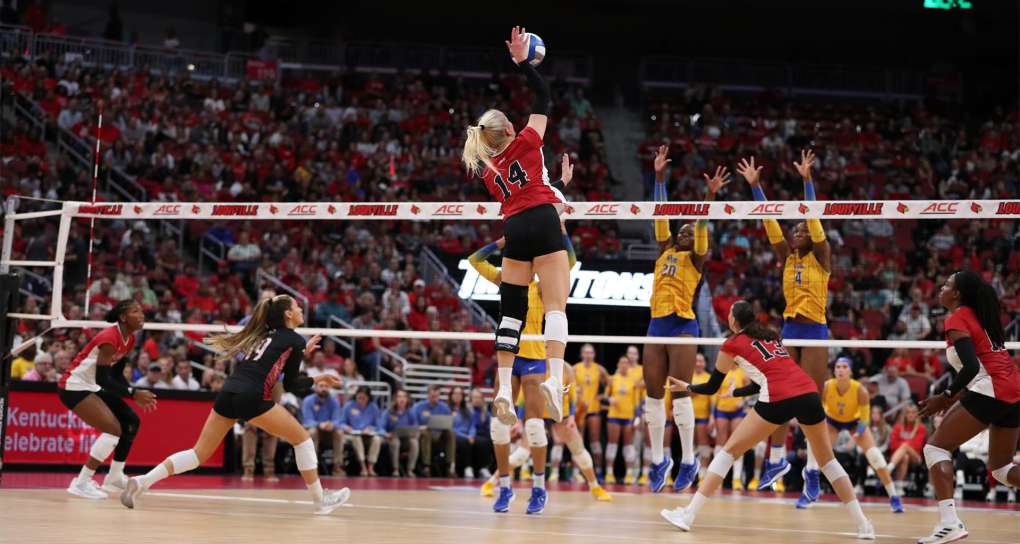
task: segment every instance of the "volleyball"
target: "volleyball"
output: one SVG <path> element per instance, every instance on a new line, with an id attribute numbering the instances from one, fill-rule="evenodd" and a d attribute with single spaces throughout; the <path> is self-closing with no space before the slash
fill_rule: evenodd
<path id="1" fill-rule="evenodd" d="M 527 33 L 529 44 L 528 51 L 527 62 L 534 66 L 537 66 L 541 64 L 546 54 L 546 46 L 543 40 L 537 34 L 531 33 Z"/>

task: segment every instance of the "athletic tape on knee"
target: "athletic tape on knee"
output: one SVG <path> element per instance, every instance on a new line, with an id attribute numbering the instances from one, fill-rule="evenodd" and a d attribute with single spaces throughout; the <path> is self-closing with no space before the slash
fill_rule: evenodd
<path id="1" fill-rule="evenodd" d="M 926 464 L 929 469 L 937 463 L 945 461 L 951 462 L 952 458 L 950 452 L 930 444 L 926 444 L 923 449 L 923 452 Z"/>
<path id="2" fill-rule="evenodd" d="M 568 335 L 568 323 L 566 314 L 561 311 L 548 311 L 545 315 L 544 337 L 546 341 L 554 341 L 566 344 Z"/>
<path id="3" fill-rule="evenodd" d="M 510 426 L 504 424 L 495 418 L 492 418 L 490 425 L 490 437 L 494 445 L 505 445 L 511 443 L 511 430 Z"/>
<path id="4" fill-rule="evenodd" d="M 847 473 L 837 460 L 833 459 L 820 469 L 830 483 L 833 483 L 840 478 L 845 477 L 849 477 Z"/>
<path id="5" fill-rule="evenodd" d="M 887 468 L 887 463 L 882 453 L 878 448 L 873 446 L 865 452 L 865 456 L 872 468 L 876 470 Z"/>
<path id="6" fill-rule="evenodd" d="M 677 398 L 672 400 L 672 412 L 675 424 L 680 428 L 688 427 L 693 428 L 695 424 L 695 420 L 692 399 L 689 397 Z"/>
<path id="7" fill-rule="evenodd" d="M 1013 467 L 1018 466 L 1014 463 L 1010 463 L 1000 468 L 991 471 L 995 479 L 1002 484 L 1007 486 L 1011 485 L 1008 481 L 1008 474 Z"/>
<path id="8" fill-rule="evenodd" d="M 299 471 L 313 470 L 317 468 L 317 457 L 315 447 L 312 440 L 310 438 L 294 446 L 296 463 Z M 334 452 L 335 456 L 339 457 L 339 452 Z"/>
<path id="9" fill-rule="evenodd" d="M 90 457 L 98 460 L 103 463 L 109 455 L 113 452 L 119 441 L 119 437 L 111 434 L 103 433 L 96 440 L 93 444 L 89 453 Z"/>
<path id="10" fill-rule="evenodd" d="M 582 470 L 589 470 L 593 468 L 593 462 L 592 457 L 587 451 L 582 449 L 580 453 L 576 454 L 572 453 L 574 461 L 578 468 Z"/>
<path id="11" fill-rule="evenodd" d="M 635 446 L 631 445 L 626 445 L 623 449 L 624 460 L 627 464 L 631 464 L 635 462 L 637 458 L 637 454 Z"/>
<path id="12" fill-rule="evenodd" d="M 721 450 L 717 452 L 708 466 L 708 471 L 719 476 L 720 478 L 724 478 L 732 466 L 735 458 L 729 453 L 724 450 Z"/>
<path id="13" fill-rule="evenodd" d="M 664 428 L 666 421 L 664 399 L 656 399 L 649 396 L 645 398 L 644 405 L 645 412 L 644 417 L 649 427 L 658 428 Z"/>
<path id="14" fill-rule="evenodd" d="M 529 448 L 522 447 L 515 450 L 509 457 L 509 463 L 512 468 L 518 467 L 524 464 L 529 458 L 531 454 Z"/>
<path id="15" fill-rule="evenodd" d="M 200 464 L 198 457 L 194 449 L 189 449 L 172 454 L 168 459 L 172 466 L 175 475 L 190 471 L 196 469 Z"/>
<path id="16" fill-rule="evenodd" d="M 525 421 L 525 432 L 531 447 L 545 447 L 548 443 L 544 421 L 538 418 L 532 418 Z"/>

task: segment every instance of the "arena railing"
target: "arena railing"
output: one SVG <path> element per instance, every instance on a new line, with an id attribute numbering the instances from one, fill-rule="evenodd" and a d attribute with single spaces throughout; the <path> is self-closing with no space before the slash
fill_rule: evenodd
<path id="1" fill-rule="evenodd" d="M 399 386 L 403 386 L 404 377 L 392 371 L 384 365 L 380 364 L 376 369 L 378 373 L 390 379 Z M 380 345 L 377 349 L 386 356 L 396 360 L 401 363 L 402 368 L 408 364 L 406 359 L 394 351 Z M 327 321 L 327 325 L 337 324 L 341 328 L 350 330 L 356 328 L 352 324 L 336 316 L 330 316 Z M 330 336 L 330 338 L 342 343 L 350 350 L 350 357 L 357 362 L 356 348 L 357 342 L 352 339 L 349 343 L 335 336 Z M 379 376 L 373 376 L 375 379 Z"/>
<path id="2" fill-rule="evenodd" d="M 454 293 L 459 291 L 460 285 L 449 273 L 448 269 L 433 251 L 427 247 L 423 247 L 420 254 L 421 271 L 424 281 L 433 284 L 440 282 L 446 283 Z M 478 303 L 470 299 L 461 299 L 461 306 L 467 309 L 476 325 L 487 323 L 495 330 L 496 322 Z"/>
<path id="3" fill-rule="evenodd" d="M 329 338 L 333 340 L 348 350 L 350 358 L 356 361 L 356 341 L 342 338 L 335 335 L 330 335 Z M 327 320 L 327 326 L 338 325 L 342 328 L 355 328 L 339 317 L 331 315 Z"/>

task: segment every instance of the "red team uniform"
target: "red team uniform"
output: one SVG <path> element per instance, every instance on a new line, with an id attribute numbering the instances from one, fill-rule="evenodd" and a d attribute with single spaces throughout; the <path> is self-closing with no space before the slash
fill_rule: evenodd
<path id="1" fill-rule="evenodd" d="M 733 357 L 736 363 L 759 388 L 759 400 L 753 408 L 762 418 L 774 424 L 782 424 L 795 417 L 800 423 L 810 425 L 824 421 L 824 413 L 816 384 L 790 356 L 783 346 L 781 340 L 770 340 L 756 339 L 741 333 L 726 339 L 720 350 Z"/>
<path id="2" fill-rule="evenodd" d="M 58 384 L 59 388 L 69 391 L 81 391 L 98 392 L 101 388 L 96 379 L 96 368 L 100 347 L 105 344 L 111 344 L 116 351 L 113 361 L 121 359 L 133 349 L 135 344 L 135 338 L 133 334 L 125 341 L 122 337 L 119 326 L 115 325 L 104 330 L 98 334 L 76 355 L 67 371 L 63 375 Z"/>
<path id="3" fill-rule="evenodd" d="M 951 329 L 967 333 L 971 338 L 979 363 L 978 373 L 966 386 L 967 391 L 962 399 L 964 406 L 977 418 L 985 423 L 1011 427 L 1020 425 L 1016 414 L 1020 414 L 1020 374 L 1004 347 L 993 345 L 987 333 L 982 327 L 972 309 L 966 306 L 960 306 L 945 320 L 944 327 L 946 334 L 948 362 L 958 371 L 962 368 L 962 363 L 949 336 Z"/>
<path id="4" fill-rule="evenodd" d="M 489 192 L 501 203 L 501 214 L 507 219 L 525 210 L 544 204 L 563 204 L 563 197 L 550 185 L 542 151 L 543 140 L 533 128 L 526 126 L 502 152 L 491 158 L 499 174 L 486 166 L 483 175 L 483 179 Z"/>

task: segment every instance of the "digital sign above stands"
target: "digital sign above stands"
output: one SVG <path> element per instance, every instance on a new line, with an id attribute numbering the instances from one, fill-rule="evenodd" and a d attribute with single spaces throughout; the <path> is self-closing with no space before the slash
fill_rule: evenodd
<path id="1" fill-rule="evenodd" d="M 652 273 L 621 271 L 607 269 L 599 270 L 582 270 L 582 262 L 577 262 L 571 272 L 571 286 L 568 304 L 573 304 L 628 307 L 649 307 L 654 277 Z M 499 290 L 496 285 L 481 277 L 465 258 L 459 262 L 458 269 L 466 271 L 458 294 L 460 298 L 485 301 L 499 301 Z M 644 268 L 652 269 L 651 261 Z"/>

